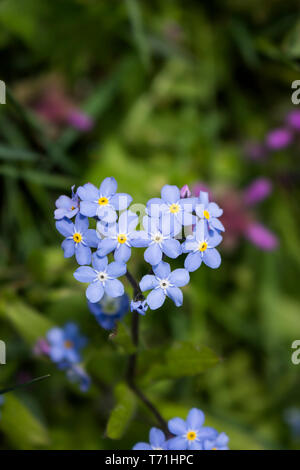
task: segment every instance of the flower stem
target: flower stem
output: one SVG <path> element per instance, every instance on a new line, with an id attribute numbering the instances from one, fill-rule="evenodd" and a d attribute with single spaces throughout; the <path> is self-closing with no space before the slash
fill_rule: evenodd
<path id="1" fill-rule="evenodd" d="M 128 366 L 127 371 L 127 380 L 128 384 L 131 389 L 140 400 L 145 404 L 155 417 L 157 421 L 165 433 L 169 435 L 167 423 L 161 415 L 157 409 L 152 403 L 137 386 L 135 382 L 136 372 L 136 367 L 138 355 L 139 337 L 139 314 L 137 311 L 133 311 L 132 315 L 131 330 L 131 335 L 133 343 L 136 348 L 135 352 L 129 356 Z M 134 298 L 142 296 L 142 293 L 140 289 L 138 284 L 132 275 L 127 270 L 126 276 L 128 280 L 131 284 L 134 290 Z"/>

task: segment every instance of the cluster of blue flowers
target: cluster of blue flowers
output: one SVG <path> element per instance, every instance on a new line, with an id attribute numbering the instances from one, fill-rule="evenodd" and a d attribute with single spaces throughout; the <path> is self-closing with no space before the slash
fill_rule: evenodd
<path id="1" fill-rule="evenodd" d="M 87 344 L 87 339 L 81 335 L 78 327 L 75 323 L 69 322 L 63 328 L 55 327 L 50 329 L 47 333 L 45 338 L 40 338 L 35 345 L 34 351 L 36 355 L 43 355 L 49 357 L 51 361 L 55 363 L 59 369 L 66 371 L 67 376 L 71 381 L 79 384 L 80 390 L 84 392 L 88 390 L 91 382 L 90 378 L 84 369 L 80 364 L 82 360 L 81 351 Z"/>
<path id="2" fill-rule="evenodd" d="M 153 310 L 158 309 L 168 296 L 178 307 L 183 304 L 183 296 L 180 288 L 188 284 L 190 278 L 189 273 L 198 269 L 202 263 L 214 269 L 220 267 L 221 257 L 216 248 L 222 240 L 223 226 L 219 219 L 223 211 L 215 202 L 209 202 L 207 193 L 201 192 L 198 198 L 190 197 L 186 189 L 183 194 L 177 186 L 165 185 L 161 191 L 161 198 L 153 198 L 148 201 L 142 220 L 128 208 L 133 198 L 126 193 L 117 193 L 117 181 L 112 177 L 106 177 L 98 188 L 90 183 L 80 186 L 75 193 L 73 186 L 71 197 L 60 196 L 56 203 L 55 217 L 57 230 L 66 238 L 62 243 L 65 258 L 74 256 L 80 266 L 73 275 L 79 282 L 88 283 L 86 294 L 91 309 L 101 325 L 99 306 L 94 308 L 90 304 L 98 304 L 104 298 L 118 298 L 124 295 L 124 287 L 119 278 L 126 274 L 128 262 L 131 256 L 132 248 L 145 248 L 144 260 L 151 265 L 153 274 L 144 275 L 139 285 L 142 292 L 150 291 L 146 299 L 134 298 L 130 308 L 144 314 L 148 307 Z M 187 254 L 184 263 L 184 268 L 172 271 L 165 258 L 178 258 L 183 253 Z M 96 228 L 89 228 L 89 217 L 96 221 Z M 109 262 L 108 257 L 113 254 L 113 261 Z"/>
<path id="3" fill-rule="evenodd" d="M 151 428 L 149 435 L 149 443 L 139 442 L 133 448 L 133 450 L 228 450 L 228 445 L 229 438 L 224 432 L 219 433 L 212 427 L 203 426 L 205 417 L 203 412 L 193 407 L 189 412 L 186 421 L 177 417 L 168 421 L 168 428 L 171 436 L 168 440 L 164 433 L 160 430 L 156 428 Z"/>

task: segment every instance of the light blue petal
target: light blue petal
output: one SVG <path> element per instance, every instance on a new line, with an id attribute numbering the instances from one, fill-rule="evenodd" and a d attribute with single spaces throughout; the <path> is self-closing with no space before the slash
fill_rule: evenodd
<path id="1" fill-rule="evenodd" d="M 216 218 L 212 218 L 209 222 L 210 227 L 211 227 L 218 230 L 223 231 L 225 231 L 225 229 L 223 225 L 220 220 Z"/>
<path id="2" fill-rule="evenodd" d="M 77 193 L 81 200 L 86 201 L 96 201 L 99 199 L 100 195 L 99 196 L 99 191 L 93 184 L 89 183 L 85 184 L 85 185 L 78 187 Z"/>
<path id="3" fill-rule="evenodd" d="M 162 199 L 158 198 L 151 198 L 147 203 L 147 213 L 152 217 L 159 217 L 161 212 L 161 206 L 163 202 Z"/>
<path id="4" fill-rule="evenodd" d="M 183 211 L 182 216 L 182 225 L 187 226 L 192 225 L 196 223 L 196 217 L 190 213 L 186 211 Z"/>
<path id="5" fill-rule="evenodd" d="M 101 184 L 100 188 L 100 192 L 101 196 L 107 196 L 105 197 L 111 196 L 115 194 L 117 189 L 117 182 L 114 177 L 106 177 Z"/>
<path id="6" fill-rule="evenodd" d="M 97 253 L 98 254 L 100 258 L 101 257 L 105 256 L 110 253 L 116 249 L 118 243 L 117 240 L 108 238 L 103 238 L 99 243 Z"/>
<path id="7" fill-rule="evenodd" d="M 100 241 L 100 239 L 98 238 L 96 230 L 92 229 L 89 229 L 85 232 L 84 237 L 84 241 L 87 245 L 87 246 L 95 248 L 99 246 L 98 245 Z"/>
<path id="8" fill-rule="evenodd" d="M 107 268 L 107 274 L 111 277 L 116 278 L 125 275 L 125 274 L 127 270 L 126 264 L 123 263 L 113 262 L 109 264 Z"/>
<path id="9" fill-rule="evenodd" d="M 197 431 L 197 437 L 202 441 L 206 439 L 212 440 L 217 438 L 218 434 L 218 433 L 215 429 L 211 427 L 207 427 L 203 426 L 204 427 L 200 427 Z"/>
<path id="10" fill-rule="evenodd" d="M 175 435 L 182 435 L 186 433 L 187 431 L 187 427 L 185 421 L 181 418 L 176 417 L 168 421 L 168 428 L 171 433 Z"/>
<path id="11" fill-rule="evenodd" d="M 60 362 L 64 357 L 64 351 L 62 347 L 54 346 L 56 347 L 52 347 L 49 352 L 50 359 L 54 362 Z"/>
<path id="12" fill-rule="evenodd" d="M 192 408 L 189 412 L 186 420 L 187 426 L 190 430 L 194 430 L 195 431 L 201 428 L 204 422 L 205 418 L 205 417 L 204 413 L 200 410 L 196 408 Z"/>
<path id="13" fill-rule="evenodd" d="M 126 263 L 129 259 L 131 255 L 131 248 L 129 247 L 125 244 L 122 244 L 118 247 L 117 247 L 114 253 L 114 257 L 116 261 L 122 263 Z"/>
<path id="14" fill-rule="evenodd" d="M 162 246 L 162 247 L 164 254 L 170 258 L 174 259 L 178 257 L 181 253 L 182 252 L 180 243 L 178 240 L 174 239 L 167 239 L 163 241 Z"/>
<path id="15" fill-rule="evenodd" d="M 153 243 L 145 250 L 144 254 L 144 258 L 146 262 L 152 265 L 157 265 L 162 259 L 162 251 L 160 247 L 157 243 Z"/>
<path id="16" fill-rule="evenodd" d="M 105 256 L 100 256 L 99 257 L 98 252 L 97 252 L 93 254 L 92 260 L 92 264 L 96 271 L 101 272 L 106 271 L 108 263 L 108 258 Z"/>
<path id="17" fill-rule="evenodd" d="M 195 209 L 197 202 L 197 198 L 195 197 L 189 197 L 191 198 L 186 198 L 180 199 L 179 203 L 183 210 L 188 211 L 186 212 L 191 212 Z"/>
<path id="18" fill-rule="evenodd" d="M 183 295 L 181 290 L 177 287 L 168 287 L 167 290 L 167 294 L 170 299 L 174 302 L 177 307 L 181 306 L 183 302 Z"/>
<path id="19" fill-rule="evenodd" d="M 212 249 L 207 249 L 203 254 L 203 262 L 209 267 L 213 269 L 215 269 L 219 267 L 221 263 L 221 257 L 218 251 L 214 248 Z"/>
<path id="20" fill-rule="evenodd" d="M 78 213 L 75 219 L 75 230 L 83 234 L 86 232 L 89 226 L 89 219 L 81 214 L 79 213 Z"/>
<path id="21" fill-rule="evenodd" d="M 209 235 L 207 238 L 208 247 L 210 248 L 214 248 L 219 245 L 222 241 L 222 236 L 215 230 L 211 231 L 213 230 L 209 231 Z M 215 220 L 217 220 L 216 218 Z"/>
<path id="22" fill-rule="evenodd" d="M 142 442 L 141 443 L 137 443 L 133 448 L 133 450 L 152 450 L 152 448 L 149 444 Z"/>
<path id="23" fill-rule="evenodd" d="M 151 290 L 158 286 L 159 283 L 158 282 L 155 276 L 151 275 L 145 275 L 141 280 L 139 285 L 142 292 L 149 290 Z"/>
<path id="24" fill-rule="evenodd" d="M 175 270 L 170 274 L 169 279 L 169 281 L 173 284 L 178 287 L 182 287 L 189 283 L 190 278 L 189 273 L 186 269 L 180 268 Z"/>
<path id="25" fill-rule="evenodd" d="M 165 436 L 163 432 L 159 429 L 154 427 L 155 428 L 151 428 L 149 435 L 149 440 L 150 444 L 154 447 L 161 447 L 165 442 Z"/>
<path id="26" fill-rule="evenodd" d="M 94 202 L 88 201 L 81 201 L 80 204 L 80 213 L 85 216 L 89 217 L 93 217 L 95 216 L 97 212 L 98 204 Z"/>
<path id="27" fill-rule="evenodd" d="M 128 208 L 132 201 L 132 197 L 129 195 L 125 193 L 117 193 L 111 198 L 110 203 L 116 210 L 121 211 L 122 211 Z"/>
<path id="28" fill-rule="evenodd" d="M 223 211 L 216 203 L 212 202 L 210 204 L 209 202 L 207 209 L 211 217 L 218 217 L 222 216 L 223 212 Z"/>
<path id="29" fill-rule="evenodd" d="M 158 265 L 153 267 L 153 271 L 156 276 L 161 279 L 167 279 L 170 274 L 171 271 L 170 266 L 169 264 L 163 261 L 161 261 Z"/>
<path id="30" fill-rule="evenodd" d="M 94 270 L 89 266 L 81 266 L 75 271 L 73 275 L 74 275 L 75 279 L 79 281 L 80 282 L 87 283 L 91 283 L 96 278 L 96 274 Z"/>
<path id="31" fill-rule="evenodd" d="M 199 268 L 202 262 L 202 258 L 199 252 L 195 252 L 197 253 L 189 253 L 185 260 L 184 265 L 186 269 L 190 272 L 193 272 Z"/>
<path id="32" fill-rule="evenodd" d="M 165 295 L 162 289 L 158 288 L 156 288 L 149 293 L 147 297 L 147 302 L 149 306 L 150 309 L 153 310 L 157 309 L 161 307 L 165 300 Z"/>
<path id="33" fill-rule="evenodd" d="M 47 332 L 46 337 L 49 343 L 54 344 L 60 344 L 63 342 L 64 338 L 64 332 L 62 329 L 62 328 L 61 328 L 56 327 L 52 328 Z"/>
<path id="34" fill-rule="evenodd" d="M 71 198 L 65 195 L 61 195 L 56 201 L 55 204 L 57 208 L 61 208 L 69 210 L 72 207 L 73 203 Z"/>
<path id="35" fill-rule="evenodd" d="M 194 251 L 198 248 L 199 244 L 200 243 L 196 241 L 195 237 L 191 236 L 188 236 L 185 242 L 183 242 L 182 247 L 182 252 L 185 253 L 189 252 Z"/>
<path id="36" fill-rule="evenodd" d="M 194 440 L 196 441 L 188 441 L 188 449 L 191 450 L 203 450 L 202 444 L 198 441 Z"/>
<path id="37" fill-rule="evenodd" d="M 79 244 L 75 244 L 75 256 L 77 261 L 79 265 L 89 265 L 91 262 L 91 249 L 81 243 L 77 243 Z"/>
<path id="38" fill-rule="evenodd" d="M 117 279 L 111 279 L 113 280 L 108 280 L 105 282 L 104 289 L 106 294 L 111 297 L 116 298 L 114 297 L 119 297 L 124 294 L 124 287 L 122 283 L 122 282 Z"/>
<path id="39" fill-rule="evenodd" d="M 73 240 L 74 239 L 66 239 L 62 242 L 61 246 L 64 251 L 64 257 L 67 258 L 71 257 L 74 255 L 75 251 L 75 244 Z"/>
<path id="40" fill-rule="evenodd" d="M 56 225 L 57 230 L 65 237 L 69 237 L 73 235 L 74 231 L 74 225 L 68 218 L 64 218 L 62 219 L 57 221 L 55 225 Z"/>
<path id="41" fill-rule="evenodd" d="M 151 240 L 146 231 L 135 231 L 131 234 L 130 239 L 130 243 L 132 247 L 143 248 L 143 247 L 147 247 L 151 242 Z"/>
<path id="42" fill-rule="evenodd" d="M 187 440 L 181 437 L 176 437 L 168 440 L 168 449 L 171 450 L 186 450 L 187 448 Z"/>
<path id="43" fill-rule="evenodd" d="M 180 191 L 178 187 L 173 185 L 166 185 L 162 188 L 161 193 L 161 197 L 163 200 L 164 201 L 170 204 L 178 202 L 180 198 Z"/>
<path id="44" fill-rule="evenodd" d="M 91 283 L 88 287 L 86 291 L 86 296 L 89 301 L 93 303 L 100 301 L 104 294 L 104 289 L 101 282 L 100 281 L 96 281 L 96 282 Z"/>

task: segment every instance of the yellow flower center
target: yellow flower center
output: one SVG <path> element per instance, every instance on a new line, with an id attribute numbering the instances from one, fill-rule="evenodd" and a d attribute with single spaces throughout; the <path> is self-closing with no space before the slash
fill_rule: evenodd
<path id="1" fill-rule="evenodd" d="M 108 198 L 104 197 L 102 197 L 98 199 L 98 204 L 101 206 L 107 205 L 109 201 L 108 202 Z"/>
<path id="2" fill-rule="evenodd" d="M 170 205 L 169 210 L 170 212 L 174 214 L 179 212 L 180 208 L 180 206 L 176 203 L 174 203 Z"/>
<path id="3" fill-rule="evenodd" d="M 210 449 L 213 450 L 217 450 L 217 448 L 213 447 L 215 448 Z"/>
<path id="4" fill-rule="evenodd" d="M 124 234 L 119 234 L 117 239 L 120 244 L 124 244 L 127 240 L 127 236 Z"/>
<path id="5" fill-rule="evenodd" d="M 65 348 L 70 349 L 73 347 L 73 342 L 69 340 L 66 340 L 64 343 Z"/>
<path id="6" fill-rule="evenodd" d="M 187 434 L 187 439 L 192 441 L 196 439 L 196 433 L 193 431 L 189 431 Z"/>
<path id="7" fill-rule="evenodd" d="M 73 206 L 72 205 L 71 210 L 74 210 L 76 208 Z"/>
<path id="8" fill-rule="evenodd" d="M 73 238 L 74 242 L 76 243 L 80 243 L 82 241 L 82 237 L 80 233 L 74 233 Z"/>
<path id="9" fill-rule="evenodd" d="M 199 250 L 199 251 L 203 252 L 207 249 L 207 245 L 208 246 L 206 242 L 205 241 L 200 243 L 198 248 Z"/>
<path id="10" fill-rule="evenodd" d="M 205 219 L 206 218 L 208 221 L 210 217 L 210 216 L 209 212 L 206 210 L 204 210 L 203 214 Z"/>

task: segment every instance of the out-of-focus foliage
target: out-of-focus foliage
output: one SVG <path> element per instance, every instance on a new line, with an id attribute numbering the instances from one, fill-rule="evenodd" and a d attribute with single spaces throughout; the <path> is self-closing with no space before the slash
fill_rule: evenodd
<path id="1" fill-rule="evenodd" d="M 136 204 L 158 195 L 162 184 L 192 185 L 200 180 L 214 189 L 225 187 L 243 188 L 256 177 L 264 176 L 273 180 L 273 195 L 260 206 L 260 219 L 278 235 L 280 246 L 276 251 L 264 253 L 244 240 L 230 252 L 222 251 L 223 263 L 218 271 L 202 268 L 191 276 L 183 307 L 178 309 L 169 301 L 158 311 L 149 311 L 140 319 L 142 343 L 138 369 L 138 378 L 145 392 L 160 410 L 165 419 L 185 415 L 192 406 L 204 409 L 209 424 L 229 434 L 232 449 L 291 448 L 299 446 L 284 420 L 286 409 L 299 407 L 300 368 L 291 362 L 291 343 L 299 337 L 300 323 L 299 269 L 299 154 L 284 150 L 256 163 L 244 158 L 243 142 L 258 139 L 278 123 L 292 106 L 290 99 L 292 81 L 300 78 L 300 47 L 298 1 L 217 0 L 191 1 L 170 0 L 147 2 L 132 0 L 117 2 L 90 0 L 3 0 L 0 4 L 0 78 L 7 84 L 7 105 L 0 105 L 0 175 L 1 187 L 0 280 L 0 337 L 7 343 L 7 364 L 0 367 L 0 383 L 4 385 L 50 372 L 51 378 L 47 381 L 7 396 L 0 422 L 2 448 L 98 449 L 131 448 L 135 442 L 147 439 L 149 427 L 155 423 L 152 416 L 123 384 L 128 354 L 134 348 L 128 337 L 130 314 L 115 339 L 99 327 L 87 308 L 83 288 L 72 277 L 76 262 L 63 259 L 53 221 L 54 203 L 59 194 L 69 192 L 71 185 L 90 181 L 98 185 L 105 176 L 115 176 L 121 191 L 130 192 Z M 31 347 L 53 324 L 62 325 L 69 320 L 77 321 L 90 342 L 84 356 L 86 369 L 94 380 L 89 393 L 80 393 L 55 366 L 33 356 Z M 95 121 L 94 128 L 87 134 L 69 127 L 61 127 L 53 134 L 50 124 L 41 119 L 24 97 L 29 87 L 33 93 L 36 81 L 54 73 L 62 77 L 70 94 Z M 129 263 L 139 279 L 146 269 L 142 257 L 135 254 Z"/>

